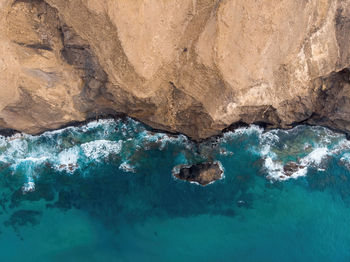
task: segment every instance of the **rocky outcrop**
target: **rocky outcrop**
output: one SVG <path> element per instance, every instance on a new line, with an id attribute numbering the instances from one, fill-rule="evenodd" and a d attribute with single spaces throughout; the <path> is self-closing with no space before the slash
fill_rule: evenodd
<path id="1" fill-rule="evenodd" d="M 175 177 L 182 180 L 199 184 L 203 186 L 205 186 L 214 182 L 218 180 L 222 179 L 223 173 L 223 171 L 218 163 L 207 162 L 205 163 L 200 163 L 193 165 L 189 166 L 185 165 L 178 166 L 174 168 L 173 173 L 174 177 Z"/>
<path id="2" fill-rule="evenodd" d="M 5 129 L 14 129 L 34 134 L 100 115 L 124 113 L 140 120 L 158 129 L 185 133 L 196 141 L 216 134 L 234 123 L 261 123 L 268 127 L 288 128 L 299 123 L 319 124 L 350 133 L 350 83 L 349 79 L 350 55 L 350 0 L 283 0 L 279 1 L 259 0 L 238 1 L 234 0 L 178 0 L 170 1 L 148 0 L 104 0 L 0 0 L 0 128 Z"/>
<path id="3" fill-rule="evenodd" d="M 283 171 L 284 175 L 288 176 L 289 177 L 293 175 L 293 174 L 297 172 L 301 169 L 305 168 L 305 166 L 292 161 L 291 161 L 287 163 L 283 166 Z"/>

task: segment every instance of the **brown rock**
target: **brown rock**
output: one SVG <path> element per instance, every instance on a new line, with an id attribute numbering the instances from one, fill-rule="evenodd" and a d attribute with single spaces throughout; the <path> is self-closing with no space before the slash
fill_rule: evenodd
<path id="1" fill-rule="evenodd" d="M 292 161 L 291 161 L 287 163 L 286 163 L 283 168 L 284 172 L 284 173 L 286 176 L 290 176 L 294 173 L 305 167 L 306 166 L 304 166 Z"/>
<path id="2" fill-rule="evenodd" d="M 0 129 L 13 129 L 33 134 L 52 129 L 100 115 L 125 113 L 142 121 L 157 129 L 185 133 L 196 141 L 217 134 L 233 123 L 259 123 L 271 127 L 288 128 L 298 123 L 321 124 L 346 132 L 350 132 L 350 89 L 348 68 L 350 64 L 350 0 L 283 0 L 279 1 L 261 0 L 238 1 L 234 0 L 176 0 L 170 1 L 148 0 L 73 0 L 0 0 Z"/>
<path id="3" fill-rule="evenodd" d="M 179 179 L 184 180 L 191 182 L 195 182 L 200 184 L 204 186 L 222 178 L 223 171 L 218 163 L 213 163 L 207 162 L 209 163 L 203 163 L 197 164 L 190 166 L 181 166 L 176 168 L 177 171 L 173 172 L 175 177 Z"/>

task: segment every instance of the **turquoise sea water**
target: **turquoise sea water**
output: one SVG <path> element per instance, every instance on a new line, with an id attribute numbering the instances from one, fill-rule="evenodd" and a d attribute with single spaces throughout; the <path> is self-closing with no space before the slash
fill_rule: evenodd
<path id="1" fill-rule="evenodd" d="M 344 136 L 320 127 L 300 126 L 288 131 L 277 130 L 266 132 L 255 126 L 240 129 L 227 133 L 222 137 L 197 145 L 189 141 L 183 136 L 170 136 L 159 133 L 154 133 L 141 124 L 129 119 L 125 121 L 102 120 L 80 127 L 72 127 L 57 131 L 44 133 L 40 136 L 18 135 L 8 138 L 0 137 L 0 261 L 46 261 L 132 261 L 342 261 L 350 261 L 350 143 Z M 176 165 L 209 161 L 220 161 L 225 171 L 223 179 L 205 187 L 174 179 L 171 172 Z M 282 167 L 291 161 L 298 163 L 299 167 L 288 177 Z"/>

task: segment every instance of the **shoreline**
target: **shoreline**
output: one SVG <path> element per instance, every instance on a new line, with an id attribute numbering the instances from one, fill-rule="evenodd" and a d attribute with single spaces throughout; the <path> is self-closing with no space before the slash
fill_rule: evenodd
<path id="1" fill-rule="evenodd" d="M 81 121 L 75 121 L 67 123 L 63 125 L 58 128 L 50 129 L 40 132 L 28 135 L 39 136 L 46 132 L 55 131 L 70 127 L 80 127 L 85 125 L 91 122 L 106 119 L 112 119 L 115 121 L 119 120 L 125 122 L 128 118 L 141 123 L 151 132 L 158 133 L 162 133 L 167 135 L 171 137 L 182 135 L 186 137 L 189 141 L 197 145 L 207 142 L 214 142 L 218 139 L 222 138 L 225 133 L 232 132 L 240 128 L 245 128 L 250 126 L 255 125 L 263 129 L 263 133 L 273 130 L 290 130 L 295 127 L 303 125 L 312 127 L 314 126 L 318 126 L 326 128 L 336 133 L 340 134 L 344 134 L 347 140 L 350 140 L 350 134 L 343 130 L 337 129 L 326 125 L 318 124 L 320 125 L 307 123 L 306 120 L 300 122 L 294 123 L 289 127 L 284 128 L 282 127 L 269 127 L 269 123 L 259 122 L 255 122 L 250 124 L 240 121 L 236 122 L 225 128 L 219 133 L 210 137 L 196 140 L 183 133 L 179 132 L 170 131 L 153 127 L 136 118 L 129 116 L 124 113 L 119 113 L 115 114 L 105 114 L 99 115 L 95 117 L 90 117 L 85 120 Z M 8 128 L 0 129 L 0 136 L 9 137 L 13 136 L 17 134 L 29 134 L 15 129 Z"/>

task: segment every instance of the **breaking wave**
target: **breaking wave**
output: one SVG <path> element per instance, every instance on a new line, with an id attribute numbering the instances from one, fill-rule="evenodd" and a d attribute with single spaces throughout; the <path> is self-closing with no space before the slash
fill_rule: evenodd
<path id="1" fill-rule="evenodd" d="M 142 124 L 131 119 L 123 120 L 106 120 L 94 121 L 79 127 L 70 127 L 54 131 L 46 132 L 38 136 L 33 136 L 25 134 L 17 134 L 10 137 L 0 136 L 0 168 L 9 170 L 14 175 L 18 174 L 26 176 L 26 181 L 22 188 L 24 192 L 35 190 L 35 179 L 40 173 L 40 168 L 49 168 L 69 175 L 78 172 L 87 175 L 90 166 L 111 162 L 118 163 L 119 170 L 126 173 L 136 173 L 140 171 L 142 161 L 162 161 L 158 160 L 147 159 L 148 152 L 154 151 L 164 151 L 164 154 L 171 154 L 174 166 L 179 165 L 189 165 L 203 161 L 219 161 L 226 169 L 225 164 L 244 157 L 251 156 L 258 157 L 261 171 L 267 179 L 273 182 L 299 178 L 307 175 L 309 169 L 315 169 L 321 172 L 327 169 L 327 163 L 332 158 L 337 158 L 343 166 L 350 169 L 350 143 L 343 134 L 339 134 L 322 127 L 299 126 L 289 130 L 273 130 L 265 132 L 262 128 L 254 125 L 225 133 L 222 137 L 209 140 L 198 145 L 192 142 L 182 135 L 170 135 L 163 133 L 156 133 Z"/>
<path id="2" fill-rule="evenodd" d="M 350 168 L 350 141 L 347 140 L 344 134 L 337 133 L 323 127 L 299 126 L 289 130 L 273 130 L 265 132 L 263 129 L 253 125 L 246 128 L 240 128 L 233 132 L 226 133 L 221 140 L 221 146 L 225 146 L 226 142 L 229 144 L 236 140 L 245 140 L 252 141 L 248 149 L 254 154 L 259 156 L 263 162 L 262 169 L 266 174 L 266 178 L 272 181 L 294 179 L 307 175 L 308 169 L 315 168 L 319 171 L 325 171 L 328 161 L 332 158 L 339 158 L 343 164 Z"/>

